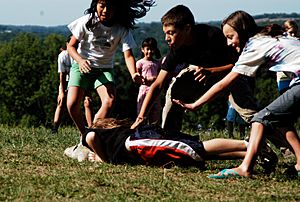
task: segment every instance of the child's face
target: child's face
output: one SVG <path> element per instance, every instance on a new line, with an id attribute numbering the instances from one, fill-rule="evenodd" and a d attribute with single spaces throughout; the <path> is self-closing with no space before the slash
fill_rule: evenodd
<path id="1" fill-rule="evenodd" d="M 97 6 L 97 13 L 100 20 L 100 22 L 108 22 L 112 19 L 113 13 L 113 9 L 110 5 L 110 7 L 108 7 L 105 0 L 99 0 Z"/>
<path id="2" fill-rule="evenodd" d="M 227 39 L 227 45 L 230 46 L 234 47 L 239 54 L 240 50 L 240 42 L 238 34 L 230 25 L 226 24 L 223 27 L 223 33 L 224 35 Z"/>
<path id="3" fill-rule="evenodd" d="M 144 57 L 148 60 L 153 58 L 154 52 L 153 48 L 149 47 L 150 46 L 146 46 L 141 49 L 141 50 L 144 55 Z"/>
<path id="4" fill-rule="evenodd" d="M 172 25 L 163 25 L 163 31 L 165 34 L 165 39 L 167 42 L 170 48 L 177 49 L 181 47 L 185 43 L 185 39 L 188 35 L 188 34 L 186 29 L 179 29 L 174 27 L 176 26 Z"/>

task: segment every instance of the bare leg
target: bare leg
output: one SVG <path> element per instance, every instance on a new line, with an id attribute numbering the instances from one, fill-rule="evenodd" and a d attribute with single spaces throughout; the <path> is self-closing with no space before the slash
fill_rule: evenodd
<path id="1" fill-rule="evenodd" d="M 58 98 L 57 106 L 55 111 L 53 125 L 53 129 L 57 131 L 58 128 L 61 123 L 62 119 L 62 115 L 63 109 L 65 106 L 66 102 L 66 98 L 60 99 Z"/>
<path id="2" fill-rule="evenodd" d="M 93 151 L 97 156 L 95 156 L 95 161 L 106 162 L 107 162 L 106 158 L 102 150 L 102 146 L 100 141 L 95 132 L 89 132 L 86 136 L 86 141 L 88 145 Z"/>
<path id="3" fill-rule="evenodd" d="M 296 158 L 296 162 L 295 169 L 298 171 L 300 171 L 300 142 L 299 137 L 295 131 L 290 130 L 285 133 L 285 136 L 288 142 L 291 146 L 294 151 Z"/>
<path id="4" fill-rule="evenodd" d="M 93 114 L 92 110 L 92 106 L 91 101 L 92 103 L 91 95 L 87 94 L 85 94 L 84 103 L 85 112 L 85 116 L 88 127 L 91 127 L 92 125 Z"/>
<path id="5" fill-rule="evenodd" d="M 84 122 L 82 117 L 82 113 L 80 107 L 81 102 L 84 92 L 80 87 L 72 86 L 70 87 L 69 87 L 67 99 L 67 105 L 69 113 L 72 119 L 79 130 L 82 137 L 82 133 L 83 135 L 85 131 Z"/>
<path id="6" fill-rule="evenodd" d="M 245 142 L 242 140 L 226 139 L 218 138 L 216 139 L 209 140 L 203 142 L 204 148 L 206 152 L 205 154 L 205 158 L 207 159 L 220 158 L 224 159 L 224 158 L 228 159 L 239 158 L 243 158 L 246 152 L 247 148 Z"/>
<path id="7" fill-rule="evenodd" d="M 116 90 L 113 84 L 109 83 L 98 87 L 97 90 L 97 92 L 101 100 L 101 106 L 97 113 L 96 112 L 94 119 L 94 123 L 97 119 L 102 118 L 106 118 L 108 115 L 113 105 L 115 100 L 115 96 Z"/>
<path id="8" fill-rule="evenodd" d="M 265 138 L 264 137 L 264 127 L 266 127 L 262 124 L 257 122 L 253 122 L 255 123 L 252 123 L 252 127 L 249 142 L 249 146 L 248 146 L 246 155 L 242 163 L 238 168 L 236 168 L 232 169 L 239 173 L 239 175 L 247 177 L 251 176 L 253 172 L 253 170 L 258 153 Z"/>

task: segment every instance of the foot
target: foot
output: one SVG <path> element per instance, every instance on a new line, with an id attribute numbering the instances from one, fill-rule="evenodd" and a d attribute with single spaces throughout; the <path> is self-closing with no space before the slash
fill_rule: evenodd
<path id="1" fill-rule="evenodd" d="M 239 167 L 235 168 L 229 169 L 225 169 L 216 174 L 209 175 L 208 178 L 217 179 L 221 179 L 236 178 L 247 177 L 251 177 L 251 174 L 249 172 L 245 172 Z"/>
<path id="2" fill-rule="evenodd" d="M 81 162 L 88 158 L 88 154 L 90 150 L 82 145 L 83 144 L 79 144 L 77 145 L 76 145 L 72 147 L 67 148 L 64 152 L 65 155 L 73 159 L 77 159 L 80 163 Z"/>
<path id="3" fill-rule="evenodd" d="M 52 128 L 51 130 L 51 134 L 54 135 L 58 133 L 58 132 L 57 128 Z"/>
<path id="4" fill-rule="evenodd" d="M 103 163 L 102 159 L 95 153 L 91 151 L 88 153 L 88 160 L 91 162 L 96 162 Z"/>

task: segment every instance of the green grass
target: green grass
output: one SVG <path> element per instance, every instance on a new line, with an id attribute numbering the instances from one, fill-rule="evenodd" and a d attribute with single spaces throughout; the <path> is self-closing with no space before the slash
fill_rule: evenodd
<path id="1" fill-rule="evenodd" d="M 215 173 L 224 168 L 238 165 L 241 161 L 208 161 L 206 170 L 199 170 L 195 168 L 184 169 L 176 166 L 169 169 L 157 167 L 99 164 L 84 162 L 79 163 L 62 155 L 64 149 L 75 144 L 79 138 L 78 132 L 73 128 L 61 128 L 57 136 L 52 136 L 49 130 L 44 128 L 23 128 L 17 127 L 11 128 L 0 124 L 0 152 L 1 156 L 0 165 L 0 201 L 300 201 L 300 180 L 289 178 L 283 174 L 285 163 L 292 164 L 294 159 L 285 159 L 281 156 L 277 171 L 269 176 L 263 174 L 257 165 L 255 179 L 239 179 L 217 180 L 207 179 L 208 174 Z M 224 135 L 219 133 L 203 134 L 204 139 Z"/>

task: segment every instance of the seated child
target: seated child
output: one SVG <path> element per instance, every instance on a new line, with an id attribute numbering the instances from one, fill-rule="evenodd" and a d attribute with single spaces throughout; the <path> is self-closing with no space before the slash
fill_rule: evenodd
<path id="1" fill-rule="evenodd" d="M 90 160 L 115 164 L 121 164 L 128 163 L 133 164 L 154 165 L 159 166 L 164 165 L 170 162 L 174 162 L 176 165 L 185 166 L 204 166 L 204 160 L 215 159 L 235 159 L 244 158 L 247 142 L 242 140 L 224 139 L 219 138 L 201 142 L 197 136 L 193 136 L 178 132 L 175 134 L 168 133 L 156 125 L 147 125 L 141 126 L 136 129 L 130 129 L 131 123 L 127 120 L 118 120 L 110 118 L 98 119 L 90 129 L 83 135 L 83 144 L 91 149 Z"/>

